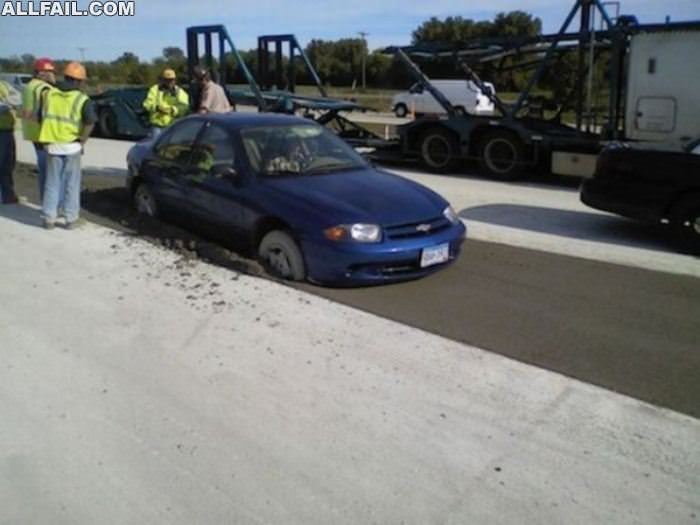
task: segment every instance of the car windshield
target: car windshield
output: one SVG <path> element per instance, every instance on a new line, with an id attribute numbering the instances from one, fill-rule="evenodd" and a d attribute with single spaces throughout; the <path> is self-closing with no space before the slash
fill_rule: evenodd
<path id="1" fill-rule="evenodd" d="M 243 129 L 240 133 L 245 152 L 252 168 L 259 174 L 266 176 L 287 176 L 325 174 L 361 168 L 365 168 L 367 164 L 363 158 L 344 142 L 331 132 L 318 125 L 312 124 L 297 124 L 293 125 L 256 127 Z"/>

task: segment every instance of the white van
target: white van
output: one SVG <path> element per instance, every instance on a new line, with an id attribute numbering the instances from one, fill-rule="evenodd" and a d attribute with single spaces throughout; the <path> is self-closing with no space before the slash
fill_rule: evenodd
<path id="1" fill-rule="evenodd" d="M 458 112 L 477 115 L 494 113 L 494 104 L 473 82 L 465 80 L 431 80 L 431 84 L 437 88 L 450 102 Z M 445 114 L 445 111 L 431 93 L 418 84 L 414 84 L 408 91 L 399 93 L 393 97 L 392 103 L 393 111 L 397 117 L 402 118 L 412 112 L 418 114 Z M 493 84 L 489 83 L 483 83 L 489 87 L 495 92 Z"/>

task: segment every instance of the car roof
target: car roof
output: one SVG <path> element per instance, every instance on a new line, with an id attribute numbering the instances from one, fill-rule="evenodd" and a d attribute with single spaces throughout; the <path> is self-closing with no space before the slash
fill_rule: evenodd
<path id="1" fill-rule="evenodd" d="M 290 115 L 274 113 L 267 113 L 229 112 L 231 113 L 201 115 L 194 117 L 205 121 L 214 122 L 224 126 L 232 130 L 237 130 L 248 127 L 296 125 L 302 125 L 317 124 L 311 120 Z"/>

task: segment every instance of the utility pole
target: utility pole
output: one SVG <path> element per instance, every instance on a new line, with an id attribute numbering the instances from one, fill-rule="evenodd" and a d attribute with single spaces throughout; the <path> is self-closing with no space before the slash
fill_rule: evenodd
<path id="1" fill-rule="evenodd" d="M 84 62 L 85 60 L 85 51 L 88 49 L 85 47 L 78 47 L 77 49 L 79 50 L 81 57 L 81 62 Z"/>
<path id="2" fill-rule="evenodd" d="M 357 32 L 361 37 L 363 41 L 362 60 L 362 86 L 363 90 L 366 89 L 366 66 L 367 44 L 366 38 L 369 34 L 369 33 L 362 31 Z"/>

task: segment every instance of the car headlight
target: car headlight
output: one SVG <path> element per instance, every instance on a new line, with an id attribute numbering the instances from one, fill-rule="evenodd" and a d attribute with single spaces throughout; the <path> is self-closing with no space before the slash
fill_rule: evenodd
<path id="1" fill-rule="evenodd" d="M 444 217 L 449 220 L 452 224 L 456 224 L 460 222 L 460 218 L 452 207 L 453 206 L 448 206 L 443 212 Z"/>
<path id="2" fill-rule="evenodd" d="M 325 237 L 334 241 L 353 241 L 367 243 L 375 243 L 381 241 L 381 230 L 380 226 L 373 224 L 359 224 L 354 224 L 338 225 L 324 230 Z"/>

